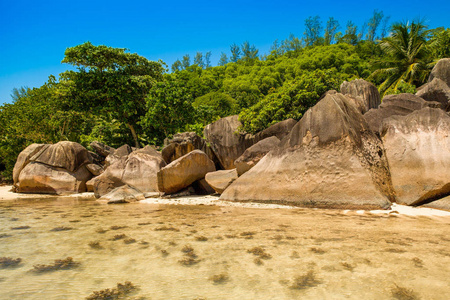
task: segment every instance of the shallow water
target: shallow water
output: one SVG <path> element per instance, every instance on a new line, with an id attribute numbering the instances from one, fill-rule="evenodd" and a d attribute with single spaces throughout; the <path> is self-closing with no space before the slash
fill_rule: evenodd
<path id="1" fill-rule="evenodd" d="M 414 297 L 402 299 L 449 299 L 450 254 L 449 217 L 418 217 L 348 213 L 335 210 L 289 209 L 257 209 L 230 207 L 139 204 L 115 205 L 101 205 L 89 200 L 63 199 L 0 201 L 0 257 L 22 258 L 22 262 L 16 267 L 0 268 L 0 299 L 84 299 L 94 291 L 115 287 L 117 283 L 129 281 L 140 288 L 129 299 L 394 299 L 399 287 Z M 70 257 L 80 264 L 72 269 L 40 273 L 32 272 L 33 266 L 39 264 L 52 264 L 54 260 Z M 188 244 L 196 255 L 193 266 L 181 264 L 189 256 L 182 250 Z M 298 284 L 310 270 L 314 275 L 314 280 L 307 281 L 305 285 L 295 285 L 296 279 Z M 260 246 L 259 252 L 269 254 L 261 257 L 247 251 Z M 214 282 L 215 275 L 222 275 L 223 281 Z M 115 240 L 114 236 L 122 234 L 127 237 Z M 101 248 L 97 249 L 92 242 L 98 242 Z"/>

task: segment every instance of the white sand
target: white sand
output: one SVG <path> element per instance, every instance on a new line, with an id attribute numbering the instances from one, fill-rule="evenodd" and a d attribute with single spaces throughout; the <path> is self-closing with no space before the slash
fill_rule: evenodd
<path id="1" fill-rule="evenodd" d="M 94 198 L 94 193 L 84 193 L 65 195 L 60 195 L 38 194 L 29 194 L 17 193 L 11 192 L 12 186 L 10 185 L 6 185 L 8 186 L 0 186 L 0 200 L 7 200 L 30 199 L 39 199 L 58 198 L 62 197 L 73 198 Z"/>
<path id="2" fill-rule="evenodd" d="M 187 197 L 172 198 L 168 199 L 164 198 L 150 198 L 140 201 L 140 203 L 159 204 L 182 205 L 201 205 L 214 206 L 235 207 L 254 208 L 277 209 L 296 209 L 296 207 L 283 205 L 272 204 L 233 202 L 219 200 L 219 197 L 215 196 L 185 196 Z M 373 214 L 394 214 L 412 216 L 450 216 L 450 212 L 436 209 L 421 207 L 411 207 L 394 203 L 389 210 L 373 210 L 369 212 Z M 51 198 L 55 197 L 80 198 L 86 199 L 95 197 L 93 193 L 86 193 L 66 195 L 29 194 L 24 194 L 14 193 L 10 191 L 13 186 L 0 186 L 0 200 L 7 200 L 28 199 L 32 198 L 37 199 Z M 357 211 L 351 211 L 360 214 L 369 213 L 367 212 L 369 211 L 359 210 Z M 344 214 L 352 212 L 348 210 L 343 210 Z"/>

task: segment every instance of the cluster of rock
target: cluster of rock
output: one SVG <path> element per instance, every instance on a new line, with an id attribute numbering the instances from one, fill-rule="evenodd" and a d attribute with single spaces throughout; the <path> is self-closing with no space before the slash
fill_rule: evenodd
<path id="1" fill-rule="evenodd" d="M 420 88 L 416 95 L 409 94 L 389 95 L 382 99 L 375 86 L 361 79 L 343 83 L 339 92 L 328 91 L 313 108 L 308 110 L 299 122 L 291 119 L 280 122 L 254 135 L 239 131 L 241 126 L 237 116 L 229 116 L 206 126 L 203 138 L 192 132 L 176 134 L 171 140 L 167 139 L 161 153 L 148 145 L 142 149 L 133 149 L 127 145 L 114 149 L 97 142 L 90 144 L 96 153 L 89 152 L 77 143 L 63 142 L 53 145 L 31 145 L 20 154 L 14 170 L 14 184 L 18 192 L 60 193 L 93 190 L 96 197 L 112 202 L 130 202 L 161 194 L 172 195 L 219 193 L 222 200 L 279 203 L 299 206 L 349 208 L 387 208 L 394 202 L 409 205 L 427 205 L 438 208 L 450 209 L 450 117 L 450 59 L 442 59 L 433 69 L 428 83 Z"/>

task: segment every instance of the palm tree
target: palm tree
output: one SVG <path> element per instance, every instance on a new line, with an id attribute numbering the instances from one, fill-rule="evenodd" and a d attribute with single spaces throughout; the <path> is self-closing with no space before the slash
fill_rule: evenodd
<path id="1" fill-rule="evenodd" d="M 377 68 L 369 77 L 383 81 L 379 88 L 382 95 L 391 87 L 395 90 L 402 81 L 412 84 L 419 85 L 425 82 L 428 76 L 432 66 L 430 59 L 429 53 L 426 46 L 429 33 L 425 24 L 421 21 L 412 21 L 414 22 L 397 23 L 392 25 L 391 30 L 391 35 L 383 40 L 380 44 L 383 53 L 388 56 L 378 61 L 373 65 Z"/>

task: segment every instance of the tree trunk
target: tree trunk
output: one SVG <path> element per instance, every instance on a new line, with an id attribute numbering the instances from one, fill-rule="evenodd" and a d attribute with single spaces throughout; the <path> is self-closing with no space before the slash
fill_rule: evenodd
<path id="1" fill-rule="evenodd" d="M 132 124 L 127 123 L 127 125 L 131 132 L 134 140 L 135 142 L 135 147 L 137 148 L 141 148 L 139 142 L 138 143 L 138 138 L 136 132 Z"/>

